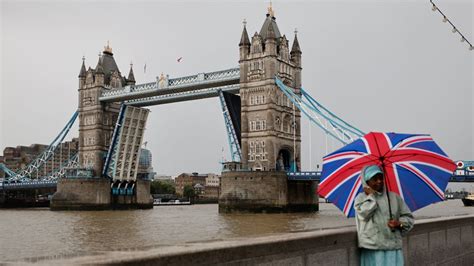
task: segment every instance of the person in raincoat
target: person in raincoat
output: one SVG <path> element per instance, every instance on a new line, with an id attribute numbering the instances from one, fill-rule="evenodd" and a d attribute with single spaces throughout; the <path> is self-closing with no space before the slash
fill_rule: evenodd
<path id="1" fill-rule="evenodd" d="M 389 192 L 387 198 L 387 191 L 384 187 L 384 177 L 383 172 L 378 165 L 371 165 L 366 167 L 362 170 L 361 175 L 364 191 L 357 195 L 354 204 L 356 215 L 355 215 L 358 237 L 358 243 L 360 250 L 360 258 L 362 266 L 375 265 L 403 265 L 404 261 L 402 249 L 402 236 L 412 229 L 414 224 L 414 217 L 402 198 L 397 193 Z M 388 197 L 391 201 L 389 206 Z"/>

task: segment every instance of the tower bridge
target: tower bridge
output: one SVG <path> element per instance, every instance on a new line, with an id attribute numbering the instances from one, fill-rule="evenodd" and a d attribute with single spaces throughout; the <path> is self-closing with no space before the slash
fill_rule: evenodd
<path id="1" fill-rule="evenodd" d="M 153 82 L 136 84 L 132 65 L 127 76 L 123 76 L 115 61 L 111 46 L 107 44 L 95 67 L 86 69 L 84 59 L 80 70 L 78 89 L 79 97 L 78 110 L 45 152 L 19 173 L 10 173 L 0 190 L 58 187 L 51 203 L 52 209 L 151 208 L 152 203 L 149 191 L 149 181 L 137 177 L 138 158 L 149 111 L 143 107 L 215 97 L 219 97 L 228 137 L 232 161 L 224 165 L 219 202 L 220 211 L 248 210 L 255 211 L 305 211 L 318 209 L 318 200 L 315 194 L 319 172 L 301 172 L 301 116 L 305 117 L 327 134 L 344 144 L 352 141 L 365 134 L 335 115 L 309 95 L 302 87 L 302 52 L 295 32 L 291 47 L 286 35 L 280 33 L 273 11 L 270 7 L 260 30 L 250 38 L 245 23 L 240 37 L 238 67 L 183 77 L 171 78 L 162 74 Z M 57 150 L 58 145 L 68 133 L 77 116 L 79 123 L 79 152 L 71 157 L 71 162 L 60 166 L 56 175 L 34 179 L 31 173 L 46 163 Z"/>

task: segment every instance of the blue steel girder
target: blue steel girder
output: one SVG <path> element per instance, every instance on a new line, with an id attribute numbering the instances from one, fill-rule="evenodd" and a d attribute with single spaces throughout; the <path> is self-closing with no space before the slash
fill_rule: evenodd
<path id="1" fill-rule="evenodd" d="M 132 100 L 127 101 L 127 104 L 132 106 L 141 107 L 166 104 L 171 103 L 194 100 L 216 97 L 218 97 L 218 91 L 220 90 L 234 94 L 238 94 L 240 89 L 240 85 L 238 84 L 225 86 L 195 90 L 180 91 L 172 93 L 164 94 L 159 95 L 155 96 Z"/>
<path id="2" fill-rule="evenodd" d="M 70 119 L 66 125 L 51 143 L 45 150 L 42 154 L 41 154 L 27 166 L 21 170 L 16 174 L 7 179 L 9 181 L 15 181 L 29 179 L 33 171 L 37 170 L 52 157 L 58 147 L 61 144 L 76 120 L 78 115 L 78 111 L 76 111 Z"/>
<path id="3" fill-rule="evenodd" d="M 241 149 L 235 129 L 230 116 L 229 110 L 224 97 L 222 90 L 218 90 L 218 93 L 225 122 L 229 145 L 232 161 L 237 162 L 241 162 L 242 155 L 241 153 Z"/>
<path id="4" fill-rule="evenodd" d="M 199 74 L 171 79 L 167 79 L 160 81 L 142 84 L 127 86 L 121 88 L 106 90 L 103 92 L 99 99 L 102 102 L 118 102 L 134 100 L 175 93 L 200 90 L 210 88 L 239 84 L 240 80 L 240 68 L 233 68 L 224 70 L 206 73 L 199 73 Z"/>
<path id="5" fill-rule="evenodd" d="M 78 154 L 76 151 L 76 153 L 72 155 L 69 159 L 62 164 L 59 169 L 55 169 L 52 173 L 48 175 L 43 178 L 41 178 L 41 180 L 48 181 L 57 180 L 64 177 L 66 169 L 68 168 L 75 167 L 79 166 L 78 159 Z"/>
<path id="6" fill-rule="evenodd" d="M 116 123 L 113 134 L 112 138 L 106 158 L 102 172 L 102 176 L 105 177 L 111 178 L 114 174 L 116 166 L 116 156 L 114 156 L 118 151 L 118 146 L 117 144 L 121 130 L 122 125 L 126 108 L 127 105 L 122 103 Z"/>
<path id="7" fill-rule="evenodd" d="M 287 172 L 288 181 L 289 180 L 309 181 L 308 180 L 314 181 L 318 181 L 320 180 L 321 172 L 319 171 L 315 171 L 317 172 Z"/>
<path id="8" fill-rule="evenodd" d="M 0 170 L 4 172 L 9 177 L 16 175 L 16 173 L 7 167 L 2 163 L 0 163 Z"/>
<path id="9" fill-rule="evenodd" d="M 29 181 L 19 182 L 9 183 L 3 182 L 5 183 L 0 183 L 0 190 L 9 190 L 28 189 L 49 188 L 53 188 L 57 186 L 57 180 L 43 181 L 37 181 L 31 180 Z"/>

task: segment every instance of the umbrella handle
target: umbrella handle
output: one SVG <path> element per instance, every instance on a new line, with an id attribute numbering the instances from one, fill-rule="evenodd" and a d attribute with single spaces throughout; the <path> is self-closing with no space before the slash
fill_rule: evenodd
<path id="1" fill-rule="evenodd" d="M 382 170 L 384 175 L 385 187 L 387 196 L 389 211 L 390 219 L 391 221 L 393 217 L 391 209 L 391 205 L 390 200 L 388 186 L 387 176 L 386 173 L 385 166 L 384 164 L 380 165 L 382 166 Z"/>
<path id="2" fill-rule="evenodd" d="M 393 215 L 392 215 L 390 199 L 389 194 L 388 183 L 385 168 L 384 164 L 382 164 L 382 170 L 384 174 L 385 188 L 387 197 L 389 212 L 389 220 L 391 220 L 393 219 Z M 391 231 L 393 232 L 397 231 L 395 229 L 391 228 Z"/>

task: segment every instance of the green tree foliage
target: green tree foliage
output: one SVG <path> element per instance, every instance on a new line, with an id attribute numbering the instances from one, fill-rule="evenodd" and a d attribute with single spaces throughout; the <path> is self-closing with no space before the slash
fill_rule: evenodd
<path id="1" fill-rule="evenodd" d="M 175 188 L 173 184 L 169 182 L 165 181 L 155 181 L 151 182 L 151 194 L 175 194 Z"/>
<path id="2" fill-rule="evenodd" d="M 185 185 L 183 189 L 183 195 L 185 198 L 194 199 L 195 195 L 195 193 L 194 188 L 190 185 Z"/>

